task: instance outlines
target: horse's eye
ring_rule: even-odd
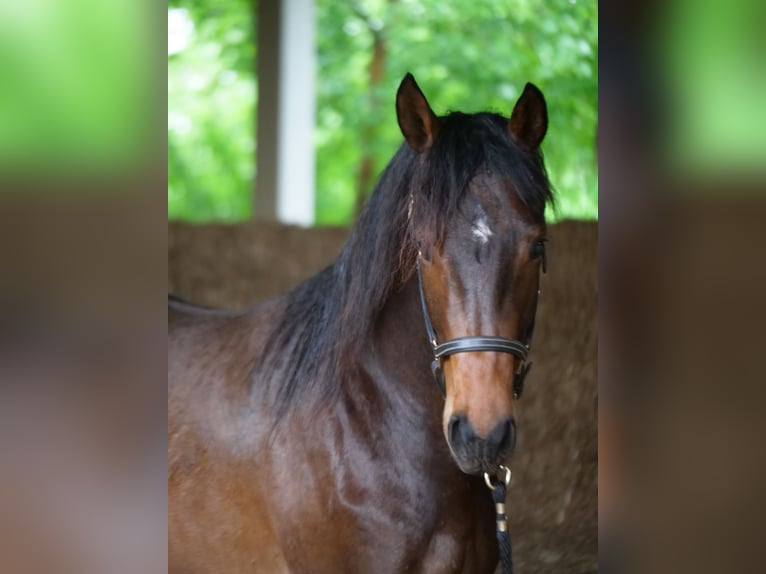
[[[546,239],[542,239],[535,242],[532,246],[530,250],[530,258],[533,260],[542,259],[542,264],[543,272],[545,272],[547,266],[545,244]]]

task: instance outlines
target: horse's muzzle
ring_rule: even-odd
[[[516,444],[516,427],[514,419],[511,415],[500,420],[486,437],[481,437],[477,435],[469,419],[463,415],[453,415],[450,419],[448,426],[448,441],[454,457],[462,471],[471,474],[478,474],[484,472],[494,472],[511,454]]]

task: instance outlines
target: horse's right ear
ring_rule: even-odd
[[[430,107],[424,95],[417,84],[412,74],[407,73],[401,83],[397,91],[396,106],[398,124],[408,144],[417,151],[422,151],[430,146],[439,129],[439,120]]]

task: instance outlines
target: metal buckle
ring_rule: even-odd
[[[497,473],[496,478],[500,480],[500,473],[503,472],[502,482],[507,486],[511,479],[511,470],[503,465],[499,465]],[[483,473],[485,483],[490,490],[495,490],[495,486],[492,484],[492,480],[488,472]]]

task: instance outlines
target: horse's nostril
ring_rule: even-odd
[[[500,421],[495,427],[489,435],[488,440],[491,444],[495,445],[499,453],[509,453],[514,449],[516,440],[516,427],[514,418],[509,416]]]
[[[448,427],[448,434],[451,444],[455,445],[458,439],[459,426],[461,425],[461,421],[464,420],[464,417],[455,415],[451,415]]]
[[[472,426],[464,415],[453,415],[450,419],[448,430],[450,440],[453,446],[463,445],[462,446],[469,444],[475,436]]]

